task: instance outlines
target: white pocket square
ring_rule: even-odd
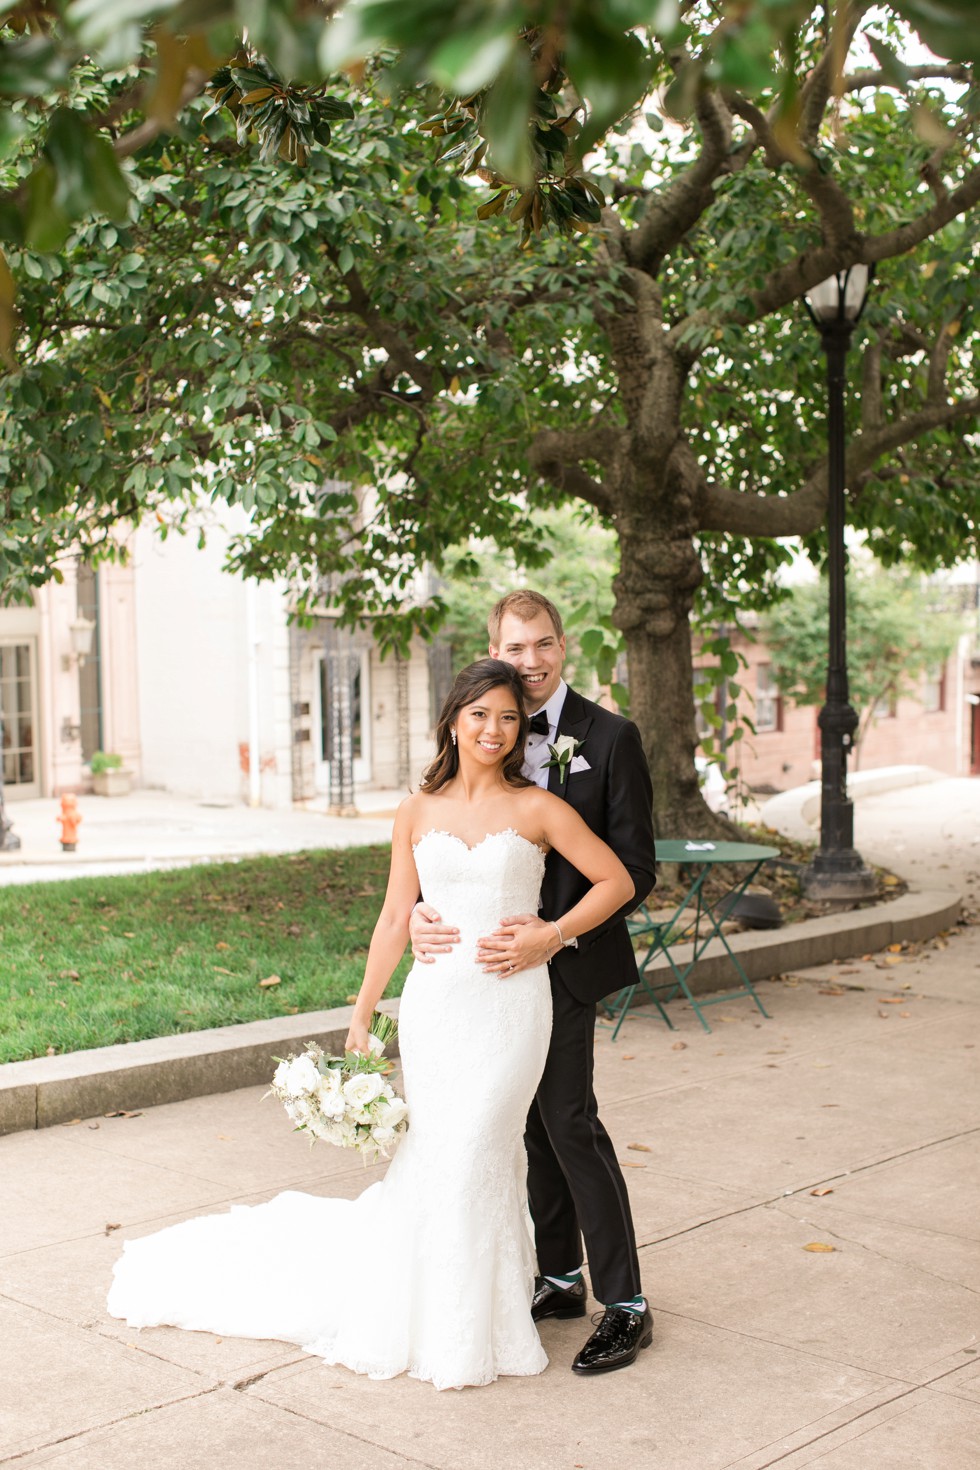
[[[591,768],[587,760],[582,755],[577,755],[572,758],[569,769],[569,774],[588,771]]]

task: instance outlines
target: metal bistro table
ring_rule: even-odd
[[[631,937],[645,942],[645,952],[637,955],[637,981],[623,989],[605,1003],[609,1016],[616,1020],[611,1039],[615,1039],[641,985],[670,1029],[675,1029],[660,998],[670,1001],[680,992],[686,997],[706,1032],[711,1030],[703,1014],[704,1007],[744,995],[751,998],[763,1016],[769,1017],[720,926],[767,860],[780,856],[779,849],[763,845],[726,842],[657,841],[657,862],[690,866],[693,875],[687,889],[670,918],[656,921],[643,903],[627,921]],[[717,936],[731,960],[740,983],[737,989],[697,1000],[689,987],[689,977],[711,940]],[[735,877],[726,892],[711,905],[706,898],[703,885],[712,869],[740,865],[745,871]],[[647,969],[658,952],[665,954],[673,978],[658,982],[647,979]],[[694,948],[689,962],[681,968],[673,957],[674,946],[690,942]]]

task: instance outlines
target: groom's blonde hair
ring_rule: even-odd
[[[541,594],[530,589],[518,589],[507,594],[497,602],[489,614],[487,627],[490,647],[499,647],[501,622],[506,614],[512,614],[524,623],[530,621],[545,612],[552,623],[557,638],[561,639],[564,635],[562,619],[555,605]]]

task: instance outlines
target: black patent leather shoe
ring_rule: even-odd
[[[586,1313],[586,1289],[583,1279],[568,1288],[556,1287],[544,1277],[536,1277],[531,1307],[532,1320],[538,1322],[548,1318],[570,1319],[584,1317]]]
[[[594,1374],[617,1370],[633,1363],[640,1350],[651,1345],[653,1336],[652,1315],[647,1307],[642,1315],[624,1308],[610,1307],[605,1310],[597,1328],[574,1360],[572,1366],[573,1371],[580,1374]]]

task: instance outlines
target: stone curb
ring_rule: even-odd
[[[0,1065],[0,1134],[40,1128],[117,1110],[142,1108],[269,1082],[277,1057],[302,1049],[308,1039],[337,1052],[346,1037],[352,1008],[343,1007]],[[961,897],[951,889],[932,889],[911,893],[872,908],[803,921],[785,930],[743,932],[728,939],[751,981],[880,950],[895,942],[927,940],[957,922]],[[731,986],[731,967],[719,941],[713,940],[702,955],[690,988],[696,993],[723,990]],[[657,956],[646,972],[655,982],[671,979],[667,959]],[[691,958],[690,944],[672,951],[681,966]]]

